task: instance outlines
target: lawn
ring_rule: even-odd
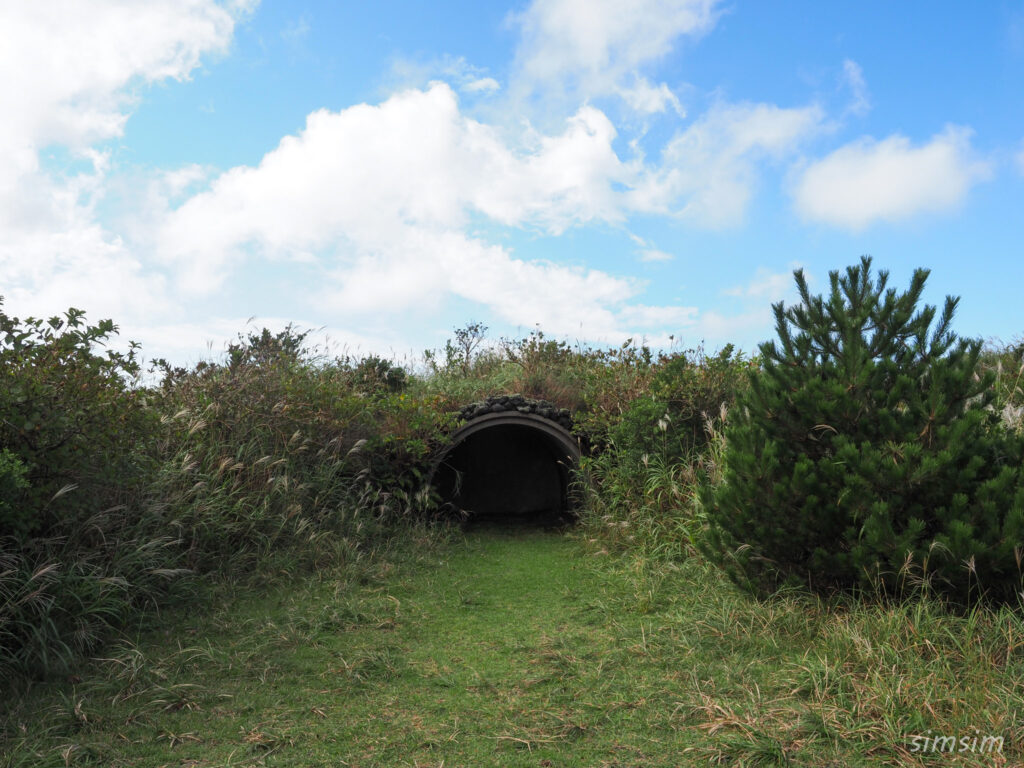
[[[759,603],[743,595],[697,558],[676,564],[609,555],[576,533],[490,528],[444,537],[426,536],[370,563],[305,577],[277,574],[262,587],[220,585],[195,607],[166,612],[130,642],[116,645],[68,678],[38,685],[6,705],[0,766],[454,766],[916,765],[1015,765],[1024,760],[1024,622],[1009,610],[951,614],[928,602],[896,606],[825,602],[794,594]]]

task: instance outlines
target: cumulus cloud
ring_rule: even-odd
[[[950,126],[923,145],[915,146],[904,136],[894,135],[880,141],[865,137],[844,146],[805,168],[796,180],[794,198],[797,211],[805,218],[852,230],[859,230],[878,221],[898,222],[920,214],[950,211],[961,205],[972,187],[990,176],[991,169],[988,163],[977,158],[970,145],[971,131],[962,127]]]
[[[328,276],[314,300],[331,313],[352,316],[435,308],[451,296],[482,303],[507,322],[531,326],[537,323],[555,333],[582,332],[591,337],[622,337],[628,325],[661,317],[654,307],[638,313],[628,302],[642,290],[641,283],[602,272],[516,258],[509,250],[468,233],[476,217],[505,226],[533,227],[552,235],[589,221],[619,222],[624,218],[625,192],[638,169],[620,160],[611,147],[616,132],[604,113],[586,106],[567,120],[562,132],[551,136],[528,134],[522,146],[508,146],[496,130],[464,115],[450,86],[437,82],[428,89],[403,91],[377,106],[359,105],[336,112],[321,110],[310,115],[302,133],[287,137],[255,167],[234,167],[211,181],[208,188],[169,211],[154,243],[190,292],[215,292],[236,264],[252,258],[315,258]]]
[[[168,78],[185,79],[198,64],[202,54],[225,50],[231,39],[236,13],[210,0],[156,0],[134,3],[100,0],[86,4],[69,0],[43,3],[4,3],[0,8],[0,27],[3,31],[3,44],[0,48],[0,69],[19,76],[5,78],[0,85],[0,101],[4,106],[4,119],[0,125],[0,146],[36,149],[53,143],[80,148],[120,134],[127,116],[125,108],[131,94],[125,89],[136,80],[151,82]]]
[[[314,260],[325,276],[313,299],[330,316],[364,317],[415,310],[436,311],[451,297],[483,304],[505,322],[591,338],[620,338],[667,323],[677,326],[694,321],[693,308],[649,307],[634,303],[644,287],[642,282],[599,271],[522,258],[473,230],[479,222],[555,234],[593,222],[622,224],[632,212],[671,212],[712,227],[739,220],[752,193],[760,160],[785,157],[821,124],[818,108],[783,109],[769,105],[720,105],[670,142],[658,166],[620,159],[614,150],[615,128],[603,112],[586,105],[565,121],[561,131],[546,136],[529,129],[514,143],[502,131],[466,116],[452,87],[438,81],[426,90],[409,89],[380,103],[312,113],[303,131],[284,140],[256,166],[232,168],[209,182],[208,188],[168,210],[153,244],[189,293],[214,293],[238,266],[253,259]],[[636,238],[644,262],[673,258]]]
[[[99,0],[85,4],[69,0],[62,2],[0,4],[0,70],[18,75],[0,79],[0,228],[0,266],[5,277],[4,291],[10,311],[37,314],[56,312],[72,304],[107,314],[154,312],[168,305],[163,297],[163,279],[131,256],[121,240],[97,224],[94,211],[107,183],[109,154],[96,148],[102,142],[121,135],[131,107],[135,86],[170,78],[187,79],[205,54],[227,50],[236,18],[247,9],[245,3],[218,4],[209,0],[155,0],[133,3]],[[40,153],[51,146],[70,153],[72,172],[49,172]]]
[[[168,259],[186,261],[209,277],[243,248],[284,256],[321,249],[345,240],[376,250],[391,248],[400,225],[453,229],[466,225],[470,215],[476,212],[507,226],[536,226],[557,235],[571,225],[596,219],[615,220],[621,216],[612,184],[625,178],[627,171],[610,147],[616,132],[604,114],[586,106],[568,121],[562,135],[540,137],[529,151],[518,153],[507,146],[493,128],[463,116],[452,88],[440,82],[428,89],[404,91],[375,106],[362,104],[336,112],[321,110],[308,115],[306,127],[298,136],[288,136],[255,167],[235,167],[213,180],[209,190],[190,199],[169,217],[157,241]]]
[[[795,151],[802,141],[821,130],[823,114],[819,107],[783,108],[767,104],[719,104],[670,141],[663,152],[660,165],[649,170],[631,193],[630,202],[637,210],[656,210],[673,213],[701,226],[714,228],[734,224],[742,220],[757,183],[759,166],[765,160],[780,160]]]
[[[682,36],[699,36],[713,27],[716,17],[716,0],[534,0],[526,10],[512,18],[522,33],[514,68],[517,88],[527,92],[548,91],[567,93],[575,101],[592,96],[619,93],[640,103],[649,102],[652,91],[649,85],[646,93],[637,93],[635,84],[626,90],[625,84],[646,66],[665,56]],[[664,86],[655,86],[654,95]]]

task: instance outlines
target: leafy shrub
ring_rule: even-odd
[[[633,403],[645,397],[650,398],[650,386],[656,372],[654,355],[648,347],[635,345],[632,340],[628,340],[619,347],[607,350],[592,350],[580,375],[583,405],[575,418],[577,425],[598,444],[611,442],[610,433]]]
[[[401,367],[386,359],[372,355],[359,360],[353,368],[353,382],[356,390],[367,394],[388,393],[398,393],[404,391],[408,384],[406,371]]]
[[[132,344],[126,353],[97,351],[117,330],[110,320],[89,326],[80,310],[71,309],[60,318],[19,320],[0,311],[0,366],[5,384],[0,390],[0,677],[10,670],[51,672],[94,645],[142,604],[166,595],[170,578],[179,574],[173,530],[149,512],[144,500],[157,465],[154,449],[157,420],[142,391],[131,386],[138,369]]]
[[[740,397],[726,434],[728,443],[724,480],[706,500],[709,526],[705,548],[739,582],[756,591],[768,591],[784,583],[801,583],[823,591],[871,586],[893,595],[923,583],[963,601],[981,594],[1011,600],[1021,587],[1019,561],[1024,540],[1024,486],[1021,475],[1024,446],[1019,438],[1003,430],[990,410],[992,374],[977,375],[981,342],[959,339],[949,329],[958,300],[949,297],[934,329],[935,307],[917,308],[929,271],[917,269],[905,294],[886,287],[888,274],[882,270],[873,282],[867,256],[858,265],[830,274],[831,292],[826,298],[810,295],[802,270],[794,273],[801,300],[795,307],[774,306],[778,341],[761,345],[762,371]]]
[[[312,360],[304,347],[305,334],[294,331],[252,333],[229,346],[223,364],[203,362],[190,371],[157,361],[164,378],[158,387],[139,387],[134,344],[125,353],[97,351],[117,330],[109,320],[90,326],[77,309],[46,321],[0,316],[0,360],[6,385],[0,392],[0,666],[2,677],[12,670],[33,674],[55,672],[92,648],[145,606],[163,603],[185,572],[250,572],[287,557],[286,567],[318,564],[370,548],[394,530],[415,505],[415,465],[426,457],[446,415],[435,399],[415,399],[390,390],[404,382],[404,371],[376,358],[356,366]]]
[[[150,466],[147,448],[156,422],[142,392],[130,386],[139,369],[134,344],[125,352],[96,350],[108,342],[117,329],[109,319],[89,326],[80,310],[71,309],[61,317],[18,319],[0,311],[0,365],[5,383],[0,396],[0,445],[25,467],[24,479],[30,484],[19,493],[18,523],[6,532],[27,535],[59,535],[77,527],[96,512],[127,501],[130,496],[144,486]]]
[[[540,329],[532,331],[526,338],[516,340],[502,339],[502,350],[508,362],[514,366],[516,373],[512,386],[514,392],[529,398],[548,401],[562,408],[576,410],[583,405],[581,382],[584,374],[590,371],[597,356],[593,350],[573,349],[566,342],[547,338]]]
[[[644,456],[653,457],[657,456],[670,463],[686,461],[705,447],[709,434],[707,420],[717,420],[723,406],[729,407],[744,382],[744,373],[748,365],[732,345],[728,345],[715,356],[706,355],[702,349],[662,356],[653,364],[647,391],[626,406],[619,420],[608,428],[608,441],[617,450],[619,461],[635,464]]]
[[[27,469],[17,455],[5,448],[0,451],[0,531],[4,531],[18,539],[23,539],[34,522],[30,509],[22,500],[22,492],[30,486],[27,477]]]

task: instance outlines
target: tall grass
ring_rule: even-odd
[[[1008,428],[1019,432],[1024,430],[1024,340],[1005,345],[989,345],[982,354],[981,363],[982,368],[993,371],[995,375],[994,389],[995,395],[992,407],[1000,416],[1004,425]]]
[[[11,384],[0,403],[5,428],[0,481],[0,658],[0,677],[61,673],[143,610],[191,592],[189,577],[206,573],[249,574],[268,567],[313,568],[378,545],[430,503],[419,491],[417,476],[449,418],[439,397],[406,397],[404,377],[379,361],[319,360],[304,353],[302,333],[253,334],[230,347],[223,363],[202,363],[189,371],[158,362],[163,380],[156,386],[140,386],[134,358],[96,352],[116,329],[109,322],[89,327],[77,311],[45,323],[1,316],[8,335],[0,349]]]
[[[694,555],[704,522],[700,505],[701,487],[719,482],[725,447],[724,425],[728,408],[724,402],[715,416],[705,416],[706,442],[701,450],[693,450],[685,456],[673,456],[663,451],[641,454],[634,464],[625,461],[622,455],[612,451],[584,458],[578,482],[584,500],[582,522],[591,541],[611,551],[629,552],[639,557],[660,560],[678,560]]]
[[[295,329],[241,336],[221,360],[180,369],[158,360],[159,383],[142,385],[133,347],[126,355],[103,350],[117,329],[108,320],[90,327],[76,309],[59,319],[19,320],[0,313],[0,357],[11,383],[0,396],[0,677],[61,673],[146,610],[192,594],[202,574],[243,575],[265,570],[314,568],[361,556],[400,533],[408,522],[429,516],[431,505],[420,484],[431,456],[450,429],[457,406],[491,395],[520,393],[572,409],[580,441],[593,449],[581,464],[582,528],[597,547],[663,560],[690,558],[703,525],[699,489],[720,478],[727,407],[752,364],[729,348],[714,356],[699,350],[658,354],[632,341],[612,350],[569,345],[535,332],[522,339],[487,341],[480,323],[461,328],[443,353],[426,354],[423,369],[414,375],[381,358],[334,359],[312,353]],[[997,371],[998,405],[1007,424],[1019,429],[1024,401],[1024,362],[1018,345],[991,349],[984,361]]]
[[[608,550],[632,551],[643,557],[679,559],[693,555],[703,525],[699,500],[701,487],[719,481],[725,447],[724,426],[728,408],[745,382],[745,372],[752,364],[728,347],[713,357],[700,350],[655,357],[625,349],[607,358],[597,386],[588,392],[590,409],[581,420],[591,432],[596,450],[582,461],[580,491],[585,499],[581,519],[588,536]]]

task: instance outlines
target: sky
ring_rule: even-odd
[[[336,354],[408,357],[443,345],[455,328],[482,321],[491,338],[522,336],[535,329],[571,343],[615,346],[630,338],[661,348],[738,346],[749,352],[774,335],[771,303],[795,300],[793,269],[802,268],[816,291],[827,289],[829,273],[869,256],[902,288],[918,266],[931,269],[926,301],[961,296],[954,330],[963,336],[1010,343],[1024,334],[1024,1],[835,3],[692,0],[534,0],[530,2],[283,2],[272,0],[0,0],[0,295],[8,315],[47,317],[75,307],[119,325],[120,343],[139,341],[145,357],[186,365],[218,356],[237,334],[294,324]]]

